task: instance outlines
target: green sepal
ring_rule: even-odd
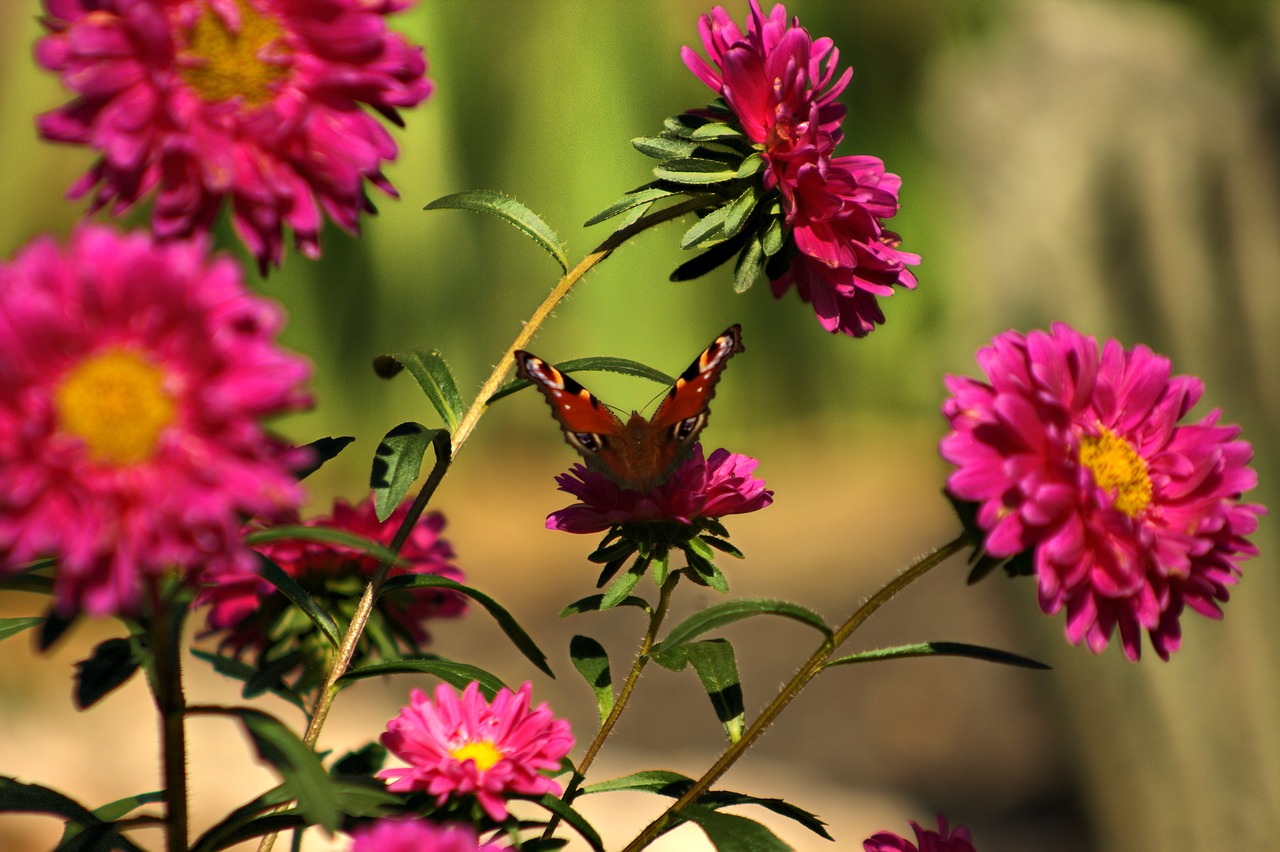
[[[892,659],[933,656],[944,656],[965,657],[995,663],[1038,670],[1050,670],[1051,666],[1029,658],[997,649],[963,643],[949,642],[926,642],[865,651],[828,661],[823,668]]]
[[[670,550],[664,550],[654,556],[651,562],[652,568],[652,576],[655,583],[660,589],[666,583],[670,572]]]
[[[766,223],[760,239],[761,245],[765,255],[771,258],[776,255],[783,247],[786,235],[785,230],[785,219],[780,209],[775,203],[766,214]]]
[[[588,612],[598,612],[604,609],[603,605],[604,594],[594,594],[578,600],[566,606],[557,615],[561,618]],[[639,608],[648,614],[652,614],[652,608],[648,601],[636,596],[629,596],[613,606],[630,606]]]
[[[650,654],[654,662],[672,671],[682,671],[687,665],[692,665],[699,678],[730,743],[736,742],[741,738],[745,723],[744,697],[733,647],[726,639],[714,639],[684,644]]]
[[[740,294],[751,288],[758,279],[765,266],[766,256],[759,240],[752,235],[747,241],[735,264],[733,290]]]
[[[556,234],[540,217],[514,198],[492,190],[472,190],[441,197],[425,205],[424,210],[449,209],[464,209],[496,216],[510,224],[532,239],[556,260],[564,272],[568,272],[569,264],[566,249]]]
[[[600,605],[600,610],[607,610],[619,605],[627,598],[638,583],[648,566],[649,558],[642,556],[638,556],[630,569],[615,579],[604,591]]]
[[[654,169],[654,173],[659,179],[682,185],[702,186],[723,183],[739,178],[740,166],[720,160],[701,157],[686,157],[665,161]]]
[[[631,143],[636,150],[648,157],[662,161],[673,159],[687,158],[700,148],[700,144],[689,140],[670,136],[644,136],[631,139]]]
[[[727,238],[737,235],[750,220],[757,206],[760,194],[760,188],[758,184],[752,183],[736,198],[727,207],[728,212],[724,224],[723,235]]]
[[[664,640],[652,648],[651,653],[662,653],[689,642],[701,635],[740,620],[760,615],[773,615],[791,619],[810,626],[822,633],[826,638],[830,638],[833,632],[818,614],[800,605],[781,600],[744,598],[716,604],[694,614],[670,630]]]
[[[731,205],[722,205],[708,213],[686,231],[681,240],[681,248],[686,249],[707,247],[723,242],[733,235],[724,233],[724,224],[731,211]]]
[[[358,680],[395,674],[425,674],[433,676],[460,690],[464,689],[470,682],[477,682],[481,691],[489,701],[505,684],[494,675],[476,666],[440,658],[435,655],[425,654],[421,655],[407,655],[395,660],[365,664],[348,671],[337,680],[336,686],[344,687]]]
[[[705,534],[699,537],[707,544],[737,559],[743,559],[744,555],[739,549],[730,542],[725,539]]]
[[[648,186],[629,192],[620,199],[593,216],[584,223],[584,228],[598,224],[636,207],[651,204],[655,201],[681,194],[673,189],[655,186]],[[689,146],[691,154],[693,146]]]
[[[599,721],[603,724],[613,709],[615,704],[610,665],[606,650],[596,639],[581,635],[575,635],[570,642],[570,653],[572,664],[592,689],[596,697]]]
[[[392,378],[406,368],[417,382],[451,434],[455,431],[463,415],[464,407],[455,377],[441,353],[434,349],[424,348],[377,356],[373,363],[375,373],[386,380]]]
[[[132,638],[110,638],[95,647],[91,656],[76,663],[74,701],[78,710],[86,709],[129,680],[140,669],[144,653],[137,640]]]
[[[451,450],[449,433],[442,429],[428,429],[420,424],[411,421],[400,424],[389,431],[380,442],[375,452],[369,485],[373,491],[376,517],[382,523],[394,513],[420,474],[427,447],[434,447],[438,466],[448,464]]]
[[[726,123],[712,122],[700,126],[693,130],[690,138],[699,141],[734,139],[745,139],[741,130]]]

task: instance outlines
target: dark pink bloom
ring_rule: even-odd
[[[208,259],[204,240],[157,246],[145,235],[121,235],[105,227],[83,226],[63,249],[48,238],[37,239],[0,270],[0,568],[11,569],[41,556],[58,558],[55,593],[59,610],[106,614],[136,611],[146,579],[178,568],[194,578],[210,570],[232,576],[256,570],[256,559],[240,539],[244,516],[275,516],[295,508],[303,495],[292,470],[303,458],[268,435],[260,421],[310,403],[301,385],[310,372],[306,362],[275,343],[284,319],[278,307],[247,292],[238,266],[228,258]]]
[[[916,836],[915,844],[901,836],[888,832],[880,832],[863,842],[865,852],[977,852],[967,829],[959,825],[949,833],[946,817],[938,816],[938,831],[924,829],[914,821],[909,822]]]
[[[369,554],[344,546],[315,541],[279,540],[255,545],[255,549],[273,561],[311,593],[340,613],[352,609],[380,561]],[[207,621],[212,632],[225,632],[224,643],[238,650],[250,646],[264,647],[279,630],[257,622],[266,599],[278,593],[274,586],[257,575],[225,575],[215,571],[205,576],[206,583],[195,604],[209,606]],[[465,600],[456,593],[442,590],[422,589],[385,594],[379,599],[376,614],[414,648],[430,640],[425,624],[432,619],[456,617],[466,610]],[[402,562],[391,569],[390,576],[431,573],[461,582],[465,576],[452,562],[455,555],[451,544],[440,535],[446,518],[437,512],[423,514],[400,550]],[[388,546],[409,509],[409,502],[402,503],[385,522],[378,522],[371,497],[354,506],[338,498],[330,516],[306,520],[305,526],[346,531]]]
[[[1067,639],[1101,653],[1116,627],[1126,656],[1137,661],[1144,629],[1163,660],[1181,645],[1180,616],[1185,606],[1214,619],[1240,573],[1238,562],[1258,551],[1245,537],[1255,531],[1262,506],[1241,503],[1241,495],[1256,485],[1250,444],[1238,439],[1239,427],[1219,425],[1217,409],[1196,422],[1180,422],[1202,396],[1203,384],[1195,377],[1171,376],[1170,362],[1140,345],[1129,351],[1112,339],[1102,346],[1062,323],[1048,332],[1005,332],[977,355],[989,381],[950,376],[946,381],[951,394],[943,409],[954,431],[941,441],[942,456],[958,466],[947,486],[956,499],[977,504],[977,523],[985,535],[984,549],[993,557],[1009,557],[1032,550],[1041,608],[1047,614],[1065,610]]]
[[[700,518],[715,518],[760,510],[772,502],[773,492],[765,488],[765,481],[751,476],[759,461],[753,458],[719,449],[704,459],[701,444],[696,444],[692,455],[666,481],[645,493],[623,487],[604,475],[578,464],[556,478],[560,490],[570,493],[581,501],[548,515],[546,526],[550,529],[582,534],[600,532],[618,524],[659,521],[675,521],[688,525]]]
[[[537,795],[560,792],[560,785],[543,773],[557,771],[574,742],[568,721],[555,718],[546,702],[530,710],[531,685],[527,682],[514,693],[504,687],[487,703],[474,681],[459,695],[448,685],[437,686],[434,703],[421,690],[412,690],[409,704],[389,724],[380,742],[409,766],[382,770],[378,776],[388,780],[388,789],[394,792],[423,791],[436,797],[438,806],[458,796],[474,796],[486,813],[497,822],[507,818],[505,798],[510,795]]]
[[[38,130],[45,139],[89,146],[101,154],[99,160],[69,191],[73,198],[92,192],[91,211],[107,207],[116,215],[153,194],[152,227],[158,239],[180,238],[208,230],[225,198],[237,230],[262,268],[282,261],[282,228],[291,227],[299,248],[312,258],[319,254],[318,236],[324,214],[348,231],[357,231],[359,213],[374,210],[365,193],[366,180],[394,197],[395,191],[382,174],[382,164],[396,158],[398,148],[382,124],[363,107],[399,123],[397,110],[419,104],[431,91],[422,50],[387,28],[385,17],[406,7],[409,0],[44,0],[47,35],[36,44],[36,58],[43,67],[57,73],[76,97],[69,104],[38,117]]]
[[[349,852],[482,852],[499,848],[489,844],[480,845],[475,832],[470,826],[439,826],[423,820],[405,819],[381,819],[352,832],[353,843]]]

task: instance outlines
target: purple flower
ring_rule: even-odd
[[[937,832],[923,828],[914,821],[909,822],[916,836],[915,844],[901,836],[888,832],[880,832],[865,841],[863,845],[865,852],[977,852],[968,830],[962,826],[957,826],[952,832],[948,832],[948,824],[945,817],[939,815],[938,822],[939,828]]]

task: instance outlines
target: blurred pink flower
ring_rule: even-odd
[[[306,460],[265,433],[261,419],[307,406],[308,363],[276,345],[284,317],[276,306],[245,291],[238,266],[228,258],[208,259],[205,240],[156,246],[146,235],[122,235],[101,226],[82,226],[62,249],[50,238],[38,238],[0,269],[0,566],[10,570],[41,556],[58,558],[55,593],[59,610],[107,614],[134,611],[146,578],[177,569],[192,575],[211,570],[232,575],[256,570],[256,559],[240,539],[244,516],[274,516],[295,509],[303,495],[292,469]]]
[[[350,852],[482,852],[499,848],[489,844],[479,845],[475,831],[469,826],[439,826],[423,820],[405,819],[380,819],[351,832],[353,840]]]
[[[568,722],[554,717],[546,702],[530,710],[531,685],[527,682],[514,693],[502,687],[489,704],[479,692],[478,684],[472,681],[460,696],[444,683],[436,688],[434,704],[421,690],[412,690],[409,704],[389,724],[380,742],[409,766],[383,770],[377,775],[388,780],[388,789],[394,792],[423,791],[436,797],[438,806],[453,797],[473,795],[489,817],[499,822],[507,818],[506,795],[536,795],[560,792],[560,785],[542,772],[558,770],[574,743]]]
[[[377,567],[379,559],[348,547],[324,542],[282,539],[254,545],[254,549],[266,556],[334,612],[351,611]],[[209,605],[207,621],[211,631],[224,633],[224,643],[237,650],[251,646],[265,647],[280,631],[254,617],[268,610],[263,606],[267,598],[278,593],[274,585],[257,575],[209,572],[195,606]],[[374,617],[387,621],[392,633],[401,635],[414,647],[427,643],[430,637],[424,624],[431,619],[456,617],[466,610],[465,599],[453,591],[420,589],[383,594],[379,599]],[[446,518],[436,511],[422,515],[399,552],[402,562],[391,569],[389,576],[431,573],[462,582],[464,573],[451,562],[455,555],[451,544],[440,535]],[[402,503],[384,523],[377,520],[372,496],[353,506],[341,498],[335,501],[331,516],[311,518],[304,525],[349,532],[388,546],[408,511],[410,502]],[[301,618],[304,629],[311,630],[309,619]]]
[[[570,493],[581,501],[548,515],[546,525],[548,529],[584,534],[599,532],[618,524],[659,521],[676,521],[687,526],[699,518],[713,518],[759,510],[771,504],[774,492],[765,488],[765,481],[751,476],[759,461],[753,458],[719,449],[704,459],[701,444],[696,444],[692,455],[664,482],[645,494],[625,487],[579,463],[556,478],[560,490]]]
[[[977,355],[989,382],[951,376],[946,379],[951,395],[942,408],[954,431],[941,441],[942,456],[958,466],[947,482],[955,498],[977,504],[977,523],[985,535],[984,549],[993,557],[1009,557],[1032,550],[1041,610],[1051,614],[1066,609],[1066,638],[1100,653],[1117,627],[1125,655],[1137,661],[1144,629],[1162,660],[1181,645],[1180,616],[1185,605],[1214,619],[1240,573],[1238,562],[1258,551],[1245,537],[1255,531],[1262,506],[1241,503],[1241,495],[1256,485],[1250,444],[1238,439],[1239,427],[1218,425],[1217,409],[1195,423],[1179,423],[1202,396],[1203,385],[1197,378],[1171,375],[1170,361],[1141,346],[1128,351],[1112,339],[1099,351],[1097,342],[1062,323],[1048,332],[1005,332]]]
[[[394,197],[395,191],[380,171],[398,154],[390,134],[363,106],[399,124],[397,109],[417,105],[432,91],[422,51],[386,27],[385,17],[406,7],[409,0],[44,0],[46,36],[37,42],[35,54],[41,66],[56,73],[76,96],[70,103],[37,118],[38,131],[45,139],[89,146],[101,157],[68,192],[74,198],[92,192],[91,212],[107,206],[115,216],[153,192],[152,227],[158,239],[180,238],[208,230],[225,198],[237,231],[262,268],[281,263],[284,225],[292,229],[298,246],[310,257],[318,256],[322,214],[354,233],[360,212],[375,210],[364,192],[366,180]]]
[[[916,836],[916,844],[898,835],[887,832],[880,832],[865,841],[863,845],[865,852],[977,852],[967,829],[959,825],[949,833],[946,817],[938,816],[938,831],[924,829],[914,821],[909,822]]]

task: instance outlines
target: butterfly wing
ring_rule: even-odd
[[[553,416],[560,425],[567,442],[582,454],[593,467],[609,470],[609,459],[623,435],[623,423],[593,393],[549,363],[526,351],[520,350],[514,353],[518,376],[533,383],[541,391],[552,410]]]
[[[669,447],[672,457],[677,457],[692,446],[709,417],[709,402],[713,398],[716,385],[731,356],[744,350],[740,326],[735,324],[718,336],[685,370],[660,404],[651,421],[654,435],[664,455]]]

